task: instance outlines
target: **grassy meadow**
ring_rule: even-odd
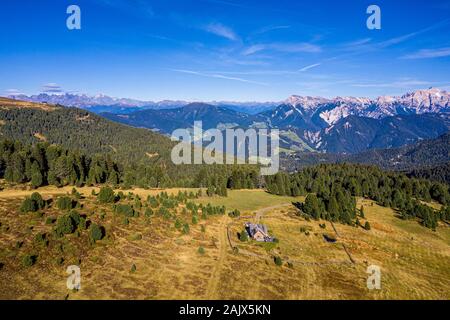
[[[147,218],[142,214],[125,224],[122,218],[113,212],[111,204],[100,204],[91,193],[93,188],[77,188],[83,196],[80,200],[83,206],[79,211],[92,221],[106,227],[106,237],[93,245],[89,245],[86,233],[66,235],[63,239],[51,240],[45,248],[33,240],[38,232],[51,232],[53,225],[45,223],[48,217],[57,217],[64,213],[52,206],[39,213],[20,213],[18,208],[25,197],[33,192],[28,190],[8,189],[0,191],[0,264],[0,299],[450,299],[450,228],[441,224],[435,232],[421,226],[415,220],[401,221],[392,209],[381,207],[367,199],[358,199],[358,207],[364,206],[366,219],[372,226],[371,231],[336,223],[337,237],[330,222],[322,221],[305,221],[291,202],[302,201],[302,197],[295,198],[275,196],[259,190],[230,190],[227,198],[205,196],[191,201],[218,206],[225,205],[228,212],[234,209],[241,210],[241,218],[231,218],[226,215],[213,215],[192,224],[190,214],[183,213],[183,204],[173,210],[175,215],[190,226],[189,234],[185,234],[175,227],[173,222],[157,215]],[[250,220],[260,221],[268,226],[269,232],[280,241],[275,244],[263,244],[252,241],[241,242],[237,234],[243,230],[243,224]],[[74,263],[81,268],[81,289],[77,291],[68,290],[66,268]],[[381,266],[381,290],[369,290],[366,285],[368,265]],[[68,193],[72,188],[45,187],[38,190],[46,200]],[[22,264],[22,257],[31,252],[39,257],[33,266],[27,267]],[[157,195],[161,190],[136,189],[132,191],[145,200],[147,195]],[[334,235],[338,241],[332,243],[324,240],[324,234]],[[274,263],[275,256],[281,259],[281,267]],[[167,193],[177,193],[180,189],[167,189]],[[352,263],[344,245],[352,258],[357,263]]]

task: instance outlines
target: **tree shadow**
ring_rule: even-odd
[[[293,205],[298,209],[301,211],[302,211],[302,203],[300,202],[292,202],[292,206]]]

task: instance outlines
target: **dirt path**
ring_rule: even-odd
[[[0,199],[5,198],[5,199],[12,198],[23,198],[30,195],[34,192],[39,192],[41,195],[46,196],[56,195],[70,193],[73,187],[71,186],[69,187],[58,188],[56,187],[45,187],[34,190],[23,190],[7,189],[0,191]],[[93,188],[83,187],[85,188],[77,188],[78,191],[83,192],[91,192]]]
[[[269,211],[281,208],[282,207],[288,206],[292,204],[290,203],[283,203],[285,204],[281,204],[268,207],[263,208],[256,211],[255,212],[256,214],[255,219],[255,223],[259,223],[261,219],[262,216]]]
[[[228,217],[224,215],[221,219],[219,227],[219,235],[218,239],[219,243],[219,255],[217,261],[215,265],[210,279],[209,280],[206,292],[206,299],[219,299],[218,292],[218,286],[220,282],[220,278],[223,264],[226,258],[227,250],[227,228],[226,228]]]
[[[93,190],[97,193],[100,189],[100,187],[84,187],[66,186],[59,188],[55,186],[45,186],[37,189],[31,190],[5,189],[0,191],[0,199],[23,198],[30,195],[34,192],[39,192],[43,196],[63,195],[64,194],[71,193],[72,189],[74,188],[79,192],[86,196],[90,196]],[[113,191],[117,192],[121,191],[125,193],[132,192],[144,198],[149,195],[156,195],[164,191],[170,194],[176,194],[180,191],[193,191],[197,192],[199,190],[196,188],[180,188],[158,189],[150,189],[134,188],[132,189],[123,190],[121,189],[116,189]]]
[[[351,255],[344,243],[341,243],[343,248],[345,252],[349,258],[350,262],[353,264],[357,263],[356,262]],[[340,235],[337,230],[333,222],[331,220],[330,222],[332,227],[335,233],[338,238],[340,237]]]
[[[289,261],[306,266],[316,266],[339,265],[343,265],[354,264],[356,263],[346,248],[345,244],[342,244],[344,250],[350,260],[350,262],[346,260],[344,261],[336,261],[332,260],[324,262],[311,262],[303,261],[296,259],[288,259]],[[286,203],[263,208],[255,211],[256,215],[255,214],[254,218],[255,223],[260,223],[261,218],[268,212],[277,209],[291,205],[290,203]],[[245,250],[240,249],[238,253],[244,255],[265,260],[270,260],[270,257]],[[232,222],[226,225],[226,229],[229,245],[232,250],[234,246],[230,237],[230,232],[229,228]],[[330,222],[337,236],[340,236],[336,228],[332,222]],[[246,219],[251,218],[248,216],[242,216],[237,219]]]

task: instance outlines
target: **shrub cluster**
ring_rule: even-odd
[[[232,218],[236,218],[240,216],[240,211],[238,209],[234,209],[234,210],[228,213],[228,216]]]
[[[98,225],[94,223],[90,225],[89,232],[89,236],[91,243],[94,243],[99,240],[103,239],[105,235],[105,231],[104,227]]]
[[[78,201],[74,201],[71,197],[65,196],[61,197],[59,197],[56,202],[56,205],[58,209],[63,210],[70,210],[74,208],[76,206],[77,202]]]
[[[112,203],[116,201],[116,196],[112,188],[108,187],[102,187],[97,197],[97,198],[100,203]]]
[[[38,192],[34,192],[30,197],[26,197],[22,204],[20,208],[20,211],[25,213],[28,212],[35,212],[44,208],[45,206],[45,202],[42,197]]]

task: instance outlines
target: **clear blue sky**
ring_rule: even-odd
[[[448,89],[450,85],[450,2],[443,0],[336,1],[236,0],[38,0],[3,0],[0,12],[0,94],[52,92],[76,92],[92,94],[104,93],[113,96],[151,100],[172,99],[205,100],[280,101],[292,94],[327,96],[375,96],[389,94],[400,94],[410,90],[434,86]],[[82,30],[69,31],[66,27],[66,9],[72,3],[81,7]],[[381,30],[368,30],[366,26],[366,9],[372,3],[381,7]]]

